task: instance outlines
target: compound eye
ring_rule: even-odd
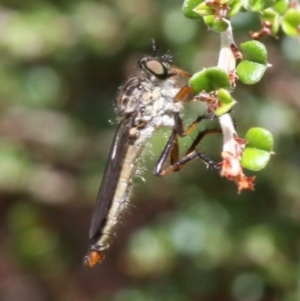
[[[153,75],[157,78],[163,80],[169,78],[169,77],[175,75],[173,74],[169,74],[168,72],[168,68],[166,64],[156,59],[144,58],[139,61],[139,65],[141,69],[143,69],[147,72]]]
[[[160,62],[156,60],[150,60],[146,62],[145,63],[145,68],[154,75],[159,78],[164,77],[167,73],[166,67]]]

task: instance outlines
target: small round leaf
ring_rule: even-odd
[[[224,114],[229,112],[236,102],[234,100],[234,102],[227,104],[222,104],[216,109],[214,113],[216,117],[217,116],[220,116]]]
[[[280,21],[279,15],[277,12],[270,8],[267,9],[263,11],[261,16],[261,20],[268,22],[272,25],[271,30],[272,30],[272,34],[275,35],[278,33]]]
[[[236,72],[237,75],[242,82],[246,84],[254,84],[260,81],[264,73],[268,66],[257,63],[251,62],[252,61],[242,60],[237,67]]]
[[[250,11],[254,11],[258,12],[263,10],[271,6],[275,3],[275,0],[243,0],[241,1],[243,5],[246,9]]]
[[[223,32],[228,29],[229,24],[227,20],[222,18],[219,18],[213,15],[209,15],[204,17],[204,21],[207,26],[214,31],[220,33],[218,32]]]
[[[194,11],[195,8],[200,4],[205,1],[203,0],[185,0],[183,4],[182,8],[184,15],[188,18],[194,19],[198,19],[202,18],[199,14]]]
[[[241,51],[243,55],[243,59],[262,64],[267,64],[267,51],[265,46],[261,42],[252,40],[241,44],[240,47]]]
[[[219,89],[217,92],[217,96],[220,102],[220,104],[214,113],[216,116],[220,116],[224,114],[229,112],[236,102],[232,97],[228,90],[224,89]]]
[[[212,15],[213,13],[213,11],[211,7],[209,6],[204,2],[202,3],[195,8],[194,11],[195,12],[199,15],[201,16],[205,16]]]
[[[247,141],[247,147],[251,147],[266,151],[271,152],[273,148],[273,138],[272,134],[268,130],[261,128],[255,127],[257,128],[252,128],[246,133],[245,138]]]
[[[240,11],[242,7],[241,1],[239,0],[234,0],[232,1],[231,2],[229,8],[229,17],[232,17],[239,12],[240,12]]]
[[[289,9],[283,17],[282,24],[283,31],[288,35],[293,36],[298,36],[300,33],[300,13],[298,10],[294,9]]]
[[[253,148],[246,148],[243,153],[241,161],[241,165],[245,168],[249,170],[256,171],[258,171],[264,168],[267,164],[270,159],[270,153],[266,151],[260,150]]]
[[[277,0],[275,4],[274,3],[273,8],[278,14],[282,15],[287,11],[289,4],[289,0]]]
[[[242,156],[241,163],[244,168],[255,171],[258,171],[265,167],[270,159],[272,153],[273,145],[273,136],[268,130],[260,128],[251,128],[246,134],[245,139],[247,140],[247,144]]]
[[[218,67],[212,67],[214,68],[205,69],[199,72],[194,74],[189,80],[189,83],[193,89],[195,94],[197,94],[203,91],[209,92],[217,90],[221,88],[225,89],[230,90],[231,87],[229,78],[226,72],[222,69]]]
[[[224,89],[223,90],[222,88],[217,91],[217,96],[221,103],[225,104],[229,104],[235,102],[230,93],[228,90]]]

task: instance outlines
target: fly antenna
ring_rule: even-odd
[[[156,57],[157,57],[159,47],[157,45],[154,39],[152,39],[152,46],[153,56]]]
[[[167,53],[161,56],[161,59],[169,64],[171,64],[173,59],[173,57],[170,53],[170,51],[167,51]],[[154,58],[158,58],[158,56],[159,48],[154,39],[152,39],[152,48],[153,56]]]

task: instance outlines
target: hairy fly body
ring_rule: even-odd
[[[145,57],[139,61],[139,66],[142,74],[138,77],[133,77],[128,80],[122,88],[117,100],[118,126],[111,148],[106,168],[97,199],[91,222],[89,236],[92,241],[89,251],[85,259],[85,264],[91,267],[104,259],[104,252],[110,245],[115,226],[124,210],[127,206],[129,200],[133,178],[135,174],[139,158],[147,140],[158,127],[163,126],[174,127],[174,114],[181,111],[182,107],[181,102],[174,102],[174,99],[179,90],[176,84],[176,71],[170,67],[170,57],[166,56],[159,59],[156,57]]]
[[[199,116],[192,125],[184,132],[180,115],[184,102],[192,98],[184,94],[176,84],[177,75],[189,77],[188,73],[170,66],[171,57],[167,55],[160,58],[156,56],[146,56],[139,61],[138,65],[141,72],[140,76],[130,78],[122,88],[117,101],[118,127],[111,148],[105,172],[99,191],[91,222],[89,236],[92,242],[84,261],[87,266],[92,267],[104,259],[104,252],[110,245],[116,224],[128,204],[132,185],[132,180],[136,172],[137,164],[147,140],[159,126],[171,127],[173,131],[167,144],[154,170],[155,175],[162,175],[179,170],[186,162],[199,157],[207,164],[218,170],[218,166],[202,154],[195,151],[196,145],[206,133],[220,132],[215,130],[207,130],[200,133],[184,158],[179,160],[177,137],[189,134],[203,118],[213,118],[209,115]],[[171,157],[171,166],[166,170],[162,169],[168,157]]]

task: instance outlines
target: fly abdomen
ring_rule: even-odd
[[[89,251],[85,259],[85,264],[90,267],[94,266],[95,264],[104,259],[104,255],[103,251],[109,248],[112,238],[115,233],[115,228],[123,213],[128,205],[132,186],[132,180],[136,172],[138,160],[146,142],[147,136],[140,135],[132,144],[126,144],[126,151],[122,160],[116,187],[113,196],[105,214],[103,217],[99,228],[92,238],[94,242],[90,247]],[[95,252],[100,254],[96,257]],[[101,185],[100,194],[101,194],[102,187]],[[94,260],[99,257],[99,260]]]

